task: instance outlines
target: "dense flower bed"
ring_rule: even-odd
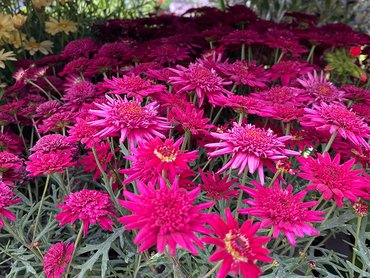
[[[343,24],[316,25],[317,17],[290,12],[283,23],[262,20],[244,6],[235,6],[223,11],[212,8],[193,9],[181,17],[163,15],[131,20],[112,20],[95,26],[96,37],[72,40],[59,53],[36,60],[19,60],[13,81],[4,91],[0,115],[1,130],[0,139],[0,210],[2,274],[38,277],[43,272],[46,277],[224,277],[231,275],[246,277],[288,277],[308,275],[327,277],[353,277],[370,271],[366,245],[369,235],[367,225],[367,202],[370,198],[370,179],[367,171],[370,158],[370,106],[367,76],[370,38]],[[328,247],[327,241],[342,233],[349,235],[347,241],[350,252]]]

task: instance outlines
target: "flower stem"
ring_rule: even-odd
[[[95,147],[93,145],[92,150],[93,154],[98,167],[102,175],[105,189],[107,190],[117,210],[117,211],[122,212],[121,207],[118,203],[108,179],[108,177],[104,170],[103,169],[101,164],[98,158]]]
[[[355,241],[353,249],[357,248],[360,234],[360,231],[362,218],[363,217],[359,216],[357,218],[357,225]],[[356,254],[354,250],[353,251],[352,260],[352,264],[355,264],[356,256]]]
[[[241,47],[241,60],[245,60],[245,53],[246,47],[244,43],[243,43]]]
[[[43,192],[42,196],[40,201],[38,210],[35,222],[35,225],[32,238],[32,242],[34,242],[37,229],[40,215],[42,207],[46,194],[50,180],[50,175],[47,175],[46,181]]]
[[[190,141],[191,135],[190,131],[185,131],[184,140],[182,143],[181,148],[181,150],[183,150],[187,149],[187,146]]]
[[[74,244],[74,248],[72,253],[70,261],[69,261],[65,275],[65,278],[69,277],[68,276],[68,272],[69,273],[72,262],[73,259],[78,245],[82,237],[83,228],[84,226],[83,222],[81,222],[80,230],[79,231]]]
[[[271,187],[275,181],[278,177],[281,171],[279,170],[277,170],[269,184],[268,187]]]
[[[243,191],[244,190],[240,189],[239,198],[238,196],[237,204],[235,210],[235,218],[238,218],[238,211],[242,203],[242,199]],[[245,185],[248,174],[248,168],[247,166],[244,170],[244,171],[241,183],[242,186]]]
[[[200,278],[207,278],[211,276],[221,265],[223,261],[222,259],[221,261],[220,261],[208,272],[203,276]]]
[[[336,137],[338,132],[336,130],[331,136],[323,152],[323,155],[326,151],[327,153],[330,149],[330,148]]]
[[[313,57],[314,51],[316,47],[316,45],[313,45],[310,50],[309,54],[306,61],[309,62],[310,62],[311,58]]]

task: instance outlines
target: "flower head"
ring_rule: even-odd
[[[56,216],[56,220],[60,221],[59,225],[63,226],[68,223],[73,224],[79,218],[83,223],[83,234],[86,236],[90,224],[94,224],[98,223],[102,229],[112,231],[113,222],[108,216],[115,217],[115,214],[113,204],[108,194],[98,191],[84,189],[75,193],[71,193],[63,199],[65,203],[57,206],[57,207],[63,210]]]
[[[203,213],[200,211],[213,205],[213,203],[205,203],[194,206],[194,202],[200,191],[200,187],[188,192],[184,188],[179,188],[177,182],[173,183],[171,188],[168,188],[165,181],[161,180],[158,189],[155,188],[155,184],[144,185],[142,182],[138,182],[138,188],[141,195],[136,195],[127,191],[123,192],[127,201],[120,201],[121,205],[134,213],[128,216],[124,216],[119,219],[125,226],[126,230],[138,229],[140,230],[134,240],[134,244],[141,244],[138,250],[143,251],[151,247],[156,245],[159,252],[163,252],[168,244],[171,256],[175,255],[177,245],[184,249],[188,250],[193,254],[197,254],[198,252],[195,246],[202,248],[202,243],[195,233],[202,233],[204,234],[210,232],[204,226],[209,215]]]
[[[49,134],[51,135],[46,135],[40,138],[36,143],[31,149],[31,151],[43,153],[47,153],[60,150],[61,151],[70,152],[74,155],[77,155],[78,151],[77,144],[68,142],[67,137],[60,134]]]
[[[104,104],[94,103],[101,110],[89,110],[90,113],[99,117],[103,118],[90,122],[91,126],[105,127],[95,135],[99,137],[104,137],[112,135],[113,133],[120,132],[120,142],[121,144],[127,137],[131,145],[133,146],[135,142],[141,143],[146,139],[156,136],[160,138],[165,138],[165,136],[159,132],[169,129],[170,125],[165,118],[157,116],[158,112],[157,113],[158,106],[156,102],[153,102],[143,107],[136,101],[129,101],[118,96],[114,99],[106,95],[108,102]]]
[[[233,218],[233,217],[228,207],[225,211],[226,221],[225,221],[219,216],[214,216],[209,223],[217,237],[212,237],[208,236],[203,239],[204,243],[213,244],[219,247],[208,259],[212,262],[223,260],[221,267],[217,275],[217,278],[225,278],[229,272],[237,276],[241,271],[242,277],[254,278],[258,278],[261,272],[262,272],[259,267],[255,265],[255,261],[258,260],[264,262],[272,262],[271,258],[267,257],[269,251],[262,246],[269,241],[270,237],[256,237],[255,235],[261,225],[258,223],[252,224],[252,220],[247,220],[240,228],[237,220]]]
[[[44,271],[46,278],[60,278],[64,272],[67,265],[72,258],[72,254],[74,249],[74,243],[59,242],[50,247],[46,254],[45,254],[43,263]]]
[[[50,34],[53,35],[57,35],[55,34],[63,32],[68,35],[70,32],[72,33],[77,31],[77,25],[75,22],[65,19],[61,19],[58,21],[57,19],[53,18],[49,18],[49,20],[45,22],[45,31]]]
[[[182,143],[185,138],[181,138],[175,142],[172,138],[163,141],[159,138],[152,138],[147,141],[139,145],[139,147],[132,150],[133,155],[124,158],[134,161],[140,160],[145,162],[145,165],[140,165],[143,167],[142,169],[154,171],[160,176],[164,173],[168,173],[173,176],[185,170],[190,169],[188,163],[194,161],[197,157],[197,152],[196,150],[189,152],[180,149]]]
[[[3,62],[8,61],[16,61],[15,55],[13,51],[11,51],[5,52],[5,49],[1,49],[0,52],[0,68],[6,69],[5,68],[5,63]]]
[[[369,149],[370,147],[364,138],[370,138],[370,127],[359,117],[353,112],[344,106],[337,104],[331,104],[321,103],[321,106],[313,105],[313,109],[307,108],[303,109],[308,113],[302,117],[300,122],[302,126],[314,127],[317,130],[321,130],[329,132],[331,134],[337,132],[345,139],[350,141],[357,146],[362,145]]]
[[[31,172],[31,176],[47,175],[52,174],[57,172],[62,173],[66,168],[74,166],[77,162],[74,162],[70,152],[66,151],[56,150],[58,151],[46,153],[37,152],[29,156],[30,161],[25,162],[27,171]]]
[[[290,136],[277,137],[272,131],[258,128],[251,124],[241,125],[234,123],[232,128],[226,132],[221,134],[217,133],[211,133],[212,136],[223,141],[216,143],[205,144],[208,148],[219,148],[208,155],[212,158],[220,155],[229,154],[233,155],[228,163],[217,172],[219,173],[229,168],[234,169],[239,168],[239,175],[248,167],[248,171],[252,174],[257,170],[262,184],[264,183],[264,171],[263,166],[265,163],[268,167],[273,168],[272,162],[276,162],[281,159],[285,158],[289,155],[299,155],[299,153],[291,150],[285,149],[285,142],[291,138]]]
[[[352,159],[340,165],[340,154],[336,155],[333,160],[327,152],[322,155],[318,154],[317,160],[311,157],[305,158],[298,158],[298,160],[302,165],[300,168],[302,172],[298,175],[303,178],[311,181],[310,185],[306,188],[309,190],[317,190],[322,193],[325,200],[329,200],[333,199],[341,208],[343,205],[343,199],[346,198],[353,202],[357,201],[358,197],[368,197],[366,192],[370,190],[370,185],[363,176],[359,176],[364,170],[351,170],[356,160]]]
[[[8,218],[10,220],[14,221],[16,220],[16,216],[5,208],[6,207],[16,204],[22,201],[22,200],[23,199],[19,198],[14,199],[15,194],[14,193],[4,182],[0,180],[0,227],[4,227],[4,223],[2,217]]]
[[[238,182],[238,179],[233,179],[228,181],[229,177],[228,175],[221,179],[219,174],[212,172],[208,172],[204,173],[200,168],[199,171],[203,184],[200,184],[201,189],[206,192],[207,197],[215,200],[219,200],[223,199],[229,201],[230,201],[230,198],[238,196],[238,190],[232,190],[231,188],[234,184]]]
[[[54,45],[54,43],[48,40],[42,41],[43,42],[38,42],[32,37],[27,41],[25,43],[25,49],[29,51],[30,55],[34,55],[36,52],[40,52],[45,55],[52,53],[52,48]]]
[[[323,71],[319,77],[315,70],[313,73],[314,74],[308,73],[306,78],[298,79],[297,80],[306,90],[309,94],[310,93],[316,103],[326,102],[324,103],[343,102],[345,99],[345,92],[338,89],[330,82],[327,81]]]
[[[278,182],[275,182],[274,187],[264,187],[253,180],[252,182],[256,189],[244,186],[240,187],[254,198],[251,200],[247,200],[244,202],[252,207],[241,209],[240,213],[248,214],[262,219],[261,226],[263,228],[273,226],[273,237],[277,238],[280,232],[284,232],[289,242],[295,247],[296,243],[295,236],[304,237],[304,234],[311,236],[320,234],[319,232],[310,225],[310,222],[318,222],[324,219],[320,216],[325,212],[317,211],[310,211],[309,208],[314,206],[318,203],[316,201],[308,202],[302,202],[302,199],[306,196],[306,191],[302,191],[294,195],[292,185],[288,185],[287,189],[282,189]]]
[[[203,103],[206,95],[211,103],[216,95],[229,94],[231,93],[222,87],[222,86],[231,84],[231,82],[225,81],[220,77],[216,73],[214,69],[210,69],[203,66],[200,64],[191,63],[188,68],[183,67],[178,65],[177,68],[172,70],[178,75],[170,78],[170,82],[176,86],[181,86],[181,88],[176,92],[179,93],[190,91],[195,91],[199,99],[199,105],[200,107]]]
[[[152,84],[150,81],[142,79],[140,76],[123,76],[122,78],[118,78],[112,77],[112,80],[105,78],[102,87],[107,89],[111,89],[109,93],[114,94],[118,94],[125,95],[129,98],[133,98],[140,101],[143,101],[143,97],[157,93],[163,91],[165,88],[165,86]]]

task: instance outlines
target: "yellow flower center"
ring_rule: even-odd
[[[158,149],[156,149],[154,150],[154,154],[163,162],[172,162],[176,160],[177,154],[176,150],[172,148],[166,147],[162,147]]]
[[[231,254],[236,261],[248,262],[248,260],[247,255],[250,249],[250,244],[248,238],[247,238],[239,233],[234,233],[231,229],[226,235],[224,239],[225,247],[229,254]]]

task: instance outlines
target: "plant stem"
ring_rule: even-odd
[[[268,186],[269,187],[271,187],[275,181],[278,177],[281,171],[279,170],[277,170]]]
[[[93,145],[92,150],[93,154],[98,167],[102,175],[105,189],[107,190],[117,210],[117,211],[122,212],[121,206],[119,205],[117,200],[114,194],[111,186],[109,182],[107,174],[105,172],[102,167],[97,155],[95,147]]]
[[[242,203],[242,199],[243,191],[244,190],[240,189],[239,198],[238,196],[237,204],[235,210],[235,218],[238,218],[238,211]],[[243,186],[245,185],[248,174],[248,168],[247,166],[244,170],[243,176],[242,178],[241,185]]]
[[[32,242],[34,242],[37,229],[40,215],[42,207],[46,194],[50,180],[50,175],[47,175],[46,181],[43,192],[42,196],[40,201],[38,210],[35,222],[35,225],[32,238]]]
[[[323,152],[324,155],[324,153],[329,151],[331,146],[337,135],[338,131],[335,131],[331,136]]]
[[[83,222],[81,222],[80,230],[79,231],[74,244],[74,248],[71,256],[71,260],[70,260],[65,274],[65,278],[69,277],[68,276],[68,272],[69,273],[72,262],[73,259],[78,245],[82,237],[83,228],[84,226]]]
[[[241,60],[245,60],[245,53],[246,47],[244,43],[243,43],[241,47]]]
[[[207,278],[211,276],[221,265],[223,261],[222,259],[221,261],[220,261],[208,272],[203,276],[200,278]]]
[[[353,249],[357,248],[360,234],[360,231],[362,218],[363,217],[359,216],[357,218],[357,225],[355,241],[353,248]],[[356,254],[354,250],[353,251],[352,260],[352,264],[355,264],[356,256]]]

